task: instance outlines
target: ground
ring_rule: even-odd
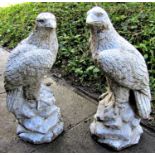
[[[102,152],[115,152],[111,149],[106,147],[107,146],[102,146],[95,142],[92,138],[89,131],[89,126],[96,111],[97,106],[97,102],[91,98],[81,92],[75,88],[69,85],[63,80],[57,80],[50,77],[46,77],[44,82],[50,87],[51,87],[55,96],[57,101],[57,105],[61,108],[61,112],[64,120],[65,126],[65,130],[62,135],[61,135],[54,141],[52,143],[39,145],[34,145],[24,142],[17,137],[16,132],[16,125],[17,123],[15,118],[12,114],[7,111],[6,106],[6,94],[4,88],[3,78],[3,74],[5,67],[6,61],[9,55],[9,53],[1,49],[0,52],[0,102],[0,122],[1,126],[0,131],[0,152],[23,152],[21,153],[32,152],[78,152],[78,153],[82,152],[84,153],[89,152],[93,152],[97,153]],[[155,133],[148,129],[143,126],[144,132],[139,144],[126,149],[120,152],[155,152]]]
[[[71,85],[81,92],[87,96],[88,96],[96,101],[98,101],[98,99],[102,92],[106,92],[106,88],[105,79],[106,81],[105,77],[102,77],[102,81],[99,80],[98,82],[100,82],[100,87],[103,89],[98,90],[95,85],[96,81],[91,83],[91,81],[84,81],[81,83],[78,82],[77,77],[76,77],[72,75],[67,75],[69,76],[64,75],[63,70],[64,69],[59,68],[54,66],[51,71],[51,76],[55,77],[57,79],[65,79],[65,83],[66,82],[70,85]],[[153,93],[152,94],[152,99],[151,101],[152,105],[152,109],[151,116],[149,120],[142,120],[141,123],[145,126],[151,130],[155,132],[155,103],[155,99]]]

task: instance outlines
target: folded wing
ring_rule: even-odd
[[[97,62],[98,62],[100,66],[109,78],[113,80],[120,85],[134,91],[137,107],[139,114],[142,118],[148,118],[151,111],[151,106],[150,102],[151,98],[149,86],[149,80],[147,68],[144,60],[142,57],[138,57],[131,52],[127,51],[121,51],[118,49],[112,49],[110,50],[106,50],[99,52],[98,51],[99,55],[97,57]]]

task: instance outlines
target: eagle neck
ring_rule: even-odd
[[[52,50],[54,49],[52,48],[58,48],[57,45],[58,47],[58,42],[57,38],[56,31],[55,29],[50,29],[36,28],[33,32],[28,39],[28,43],[32,44],[38,47],[39,48],[47,49]]]
[[[99,51],[101,51],[114,48],[117,46],[117,42],[118,36],[119,35],[113,27],[109,28],[111,29],[105,30],[101,30],[97,28],[92,28],[91,31],[91,44],[90,46],[92,55],[96,55]]]

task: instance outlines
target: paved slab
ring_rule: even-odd
[[[58,99],[57,102],[59,104],[64,120],[65,126],[65,130],[64,134],[65,136],[65,134],[69,128],[72,128],[77,125],[91,115],[92,117],[92,113],[94,113],[96,109],[96,106],[92,103],[90,104],[86,99],[82,100],[82,97],[76,94],[70,90],[66,90],[66,88],[57,84],[52,84],[55,93],[56,99],[59,93],[62,97],[62,99]],[[42,146],[46,147],[45,143],[44,145],[34,145],[26,143],[22,141],[17,137],[15,133],[16,131],[16,126],[17,124],[15,119],[13,115],[7,111],[6,106],[6,94],[0,94],[0,103],[1,101],[0,108],[0,121],[2,128],[0,128],[0,152],[33,152],[38,149]],[[58,139],[62,137],[63,137],[63,135],[61,135]],[[64,99],[65,97],[65,96],[69,99]],[[70,97],[73,97],[73,101],[72,98]],[[71,96],[69,97],[66,96]]]
[[[62,84],[58,83],[56,83],[53,79],[49,78],[46,78],[44,82],[47,83],[51,83],[51,89],[52,89],[57,101],[57,105],[61,108],[61,110],[63,117],[65,125],[65,130],[66,130],[72,127],[80,122],[85,119],[94,114],[95,114],[96,110],[96,105],[88,100],[75,93],[74,92],[72,87],[67,87]]]
[[[65,125],[65,130],[63,134],[59,136],[56,140],[49,144],[35,145],[24,142],[17,137],[15,133],[16,131],[16,125],[17,123],[13,115],[7,111],[6,106],[6,93],[0,93],[0,122],[1,126],[0,131],[0,152],[80,152],[97,152],[95,153],[104,152],[102,153],[109,152],[115,152],[111,149],[109,149],[98,144],[91,138],[89,130],[89,126],[91,122],[97,107],[96,103],[94,103],[87,99],[79,95],[74,92],[72,87],[64,85],[63,83],[56,83],[52,78],[47,78],[43,81],[50,86],[51,82],[51,87],[55,95],[58,104],[61,109],[61,113],[62,113]],[[134,146],[124,150],[121,152],[155,152],[155,134],[148,131],[145,131],[140,141],[139,145]],[[8,53],[1,54],[0,50],[0,73],[3,73],[5,64],[8,56]],[[3,81],[1,78],[0,83],[0,92],[4,91],[3,85]]]
[[[5,92],[4,87],[4,82],[3,84],[4,77],[3,72],[4,74],[5,67],[9,54],[10,53],[4,50],[5,49],[0,48],[0,82],[1,80],[0,85],[0,93]]]
[[[51,86],[56,98],[58,106],[60,106],[64,121],[65,125],[65,132],[69,129],[73,127],[94,114],[96,110],[96,105],[85,99],[79,95],[78,95],[72,91],[72,88],[69,89],[64,86],[60,84],[57,84],[54,80],[50,78],[46,78],[44,83],[48,83],[51,82]],[[1,128],[0,131],[0,138],[1,136],[0,143],[0,152],[31,152],[40,147],[40,145],[36,146],[31,144],[26,143],[22,141],[17,137],[15,133],[16,131],[16,121],[13,115],[7,111],[6,106],[6,94],[4,93],[5,94],[0,94],[0,103],[1,101],[0,107],[1,111],[0,116],[0,122],[4,128],[5,129]],[[0,92],[4,92],[3,75],[4,70],[6,61],[7,61],[8,53],[4,51],[2,52],[4,53],[0,53],[2,62],[0,65],[0,73],[2,73],[2,79],[0,82]]]
[[[92,117],[89,118],[78,125],[71,129],[65,134],[52,143],[45,146],[40,146],[40,148],[34,151],[37,152],[42,152],[40,153],[47,152],[62,152],[69,153],[67,152],[89,153],[110,153],[117,152],[109,148],[103,146],[95,142],[90,135],[89,128],[89,126],[92,120],[91,119]],[[124,153],[126,152],[127,153],[131,152],[135,153],[144,152],[144,153],[149,152],[155,152],[155,146],[154,148],[155,140],[155,135],[145,132],[143,135],[139,144],[126,149],[120,152]]]
[[[14,115],[8,112],[6,106],[6,94],[4,93],[5,94],[0,94],[0,126],[0,152],[30,152],[34,151],[35,147],[36,146],[31,145],[20,140],[16,135],[16,127],[17,123],[15,118]]]

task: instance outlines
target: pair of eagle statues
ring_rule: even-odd
[[[101,101],[106,97],[108,93],[112,92],[114,99],[114,104],[121,104],[124,102],[128,102],[131,95],[132,94],[134,98],[134,102],[128,104],[135,104],[134,112],[137,117],[146,119],[150,117],[149,116],[151,111],[151,97],[149,85],[149,79],[147,67],[145,61],[143,57],[138,50],[125,39],[121,36],[118,33],[113,26],[107,13],[105,10],[97,6],[90,9],[87,13],[86,24],[89,25],[91,32],[90,42],[90,46],[92,57],[94,61],[102,70],[106,77],[109,88],[108,92],[100,96]],[[57,25],[55,16],[51,13],[44,12],[38,15],[36,19],[36,25],[34,30],[29,36],[29,37],[20,42],[17,47],[12,50],[6,67],[5,76],[5,88],[8,97],[21,87],[23,93],[23,98],[27,100],[37,100],[40,88],[41,82],[44,77],[50,70],[55,62],[58,50],[58,43],[56,33],[56,29]],[[10,112],[13,102],[6,103]],[[96,115],[97,121],[104,121],[104,119]]]

